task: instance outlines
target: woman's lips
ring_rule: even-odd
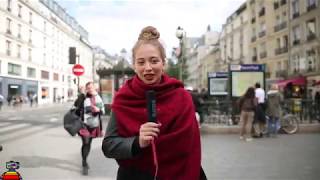
[[[145,77],[144,78],[147,80],[153,80],[154,76],[153,74],[147,74],[143,76]]]

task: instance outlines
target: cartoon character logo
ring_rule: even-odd
[[[22,180],[22,178],[20,174],[15,170],[19,169],[20,165],[20,163],[18,162],[12,161],[8,161],[10,162],[6,162],[6,169],[7,167],[8,171],[4,172],[0,178],[0,180]]]

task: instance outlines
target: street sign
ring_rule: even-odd
[[[73,74],[76,76],[80,76],[84,74],[84,67],[83,66],[79,64],[75,64],[72,69]]]

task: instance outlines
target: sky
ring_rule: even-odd
[[[173,47],[177,47],[179,43],[175,35],[177,27],[180,26],[185,30],[187,37],[199,37],[205,33],[208,25],[210,25],[212,30],[221,31],[222,25],[226,22],[226,18],[230,16],[245,0],[55,0],[89,32],[89,42],[93,45],[97,45],[101,47],[110,54],[120,54],[121,49],[125,48],[129,53],[137,39],[142,28],[150,25],[156,27],[160,33],[160,39],[169,54]]]

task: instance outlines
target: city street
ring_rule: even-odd
[[[83,180],[87,179],[94,180],[115,180],[117,165],[115,161],[104,157],[101,150],[101,145],[102,137],[93,141],[92,149],[88,159],[90,167],[89,176],[81,176],[81,166],[80,150],[81,142],[80,138],[69,136],[62,126],[62,117],[71,105],[69,104],[59,104],[55,106],[40,107],[32,109],[26,108],[20,110],[14,109],[0,112],[0,144],[2,144],[4,149],[0,154],[0,173],[6,172],[5,163],[11,160],[20,162],[20,169],[18,169],[24,180]],[[202,152],[203,166],[209,180],[218,179],[216,180],[226,179],[239,180],[237,179],[252,180],[268,179],[283,180],[298,180],[302,179],[315,180],[319,179],[320,175],[320,134],[310,134],[280,135],[276,138],[255,139],[251,142],[240,141],[238,135],[224,135],[202,134]]]

